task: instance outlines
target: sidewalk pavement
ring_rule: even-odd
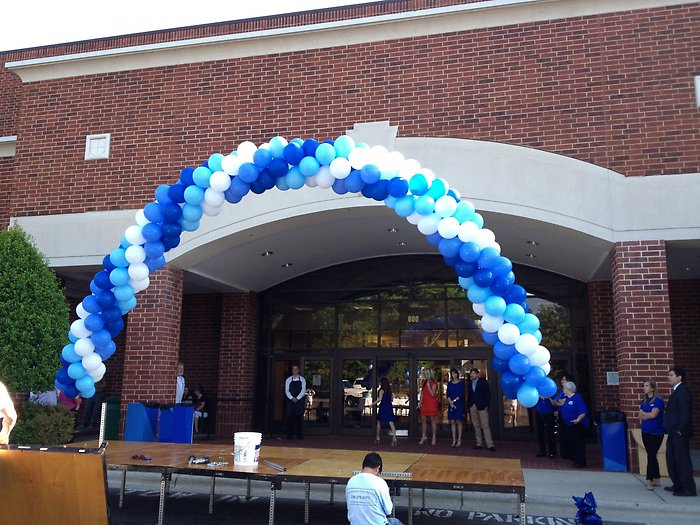
[[[591,471],[524,469],[526,492],[526,512],[528,516],[541,516],[573,519],[577,511],[571,496],[582,496],[587,492],[593,492],[598,505],[598,513],[605,524],[609,524],[698,525],[700,513],[700,498],[679,498],[657,486],[653,491],[646,490],[644,476],[638,474]],[[515,523],[518,508],[517,499],[514,495],[466,492],[446,491],[426,490],[426,508],[439,509],[466,511],[466,523],[497,522]],[[180,500],[189,496],[209,494],[209,478],[180,475],[172,477],[171,492]],[[150,473],[128,472],[126,488],[130,491],[159,491],[159,476]],[[238,480],[217,479],[216,495],[245,495],[245,482]],[[301,483],[286,483],[278,493],[279,498],[298,500],[300,513],[303,509],[304,488]],[[328,502],[330,494],[328,485],[311,485],[312,514],[315,502]],[[398,510],[397,517],[406,522],[407,490],[394,499]],[[254,481],[252,495],[261,498],[269,498],[269,484]],[[109,490],[119,489],[120,472],[108,471]],[[339,504],[344,502],[344,489],[337,486],[334,497]],[[413,491],[415,512],[421,507],[421,492]],[[671,484],[668,478],[662,478],[663,487]],[[700,486],[700,477],[695,481]]]

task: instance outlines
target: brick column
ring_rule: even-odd
[[[181,318],[183,274],[181,270],[165,266],[150,276],[150,286],[137,295],[138,305],[128,316],[123,363],[122,390],[122,432],[124,427],[126,403],[138,401],[147,401],[159,403],[174,403],[175,399],[177,364],[179,357],[179,349]]]
[[[219,364],[218,399],[216,418],[216,436],[232,437],[234,432],[253,430],[252,425],[254,401],[254,387],[257,341],[258,297],[253,293],[223,294],[221,306],[221,322]]]
[[[616,243],[613,255],[612,266],[616,345],[618,352],[618,367],[620,374],[620,406],[627,414],[630,428],[639,426],[639,420],[635,417],[642,395],[642,382],[649,377],[656,378],[663,396],[668,397],[670,388],[666,381],[667,370],[673,365],[673,346],[669,292],[667,274],[666,250],[664,241],[633,241]]]
[[[615,322],[612,281],[596,281],[588,283],[588,299],[590,316],[591,338],[592,370],[594,397],[598,409],[611,409],[620,407],[620,393],[619,386],[608,385],[606,373],[618,371],[618,364],[616,344]]]

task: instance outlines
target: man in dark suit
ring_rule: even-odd
[[[489,422],[489,414],[488,410],[491,398],[490,387],[486,379],[480,377],[480,371],[476,368],[472,368],[469,373],[470,379],[467,389],[467,408],[474,426],[476,441],[475,449],[483,449],[484,439],[488,450],[495,451],[494,443],[491,434]]]
[[[672,492],[674,496],[697,496],[696,486],[693,476],[693,468],[690,455],[690,440],[692,436],[692,401],[690,392],[683,383],[685,379],[685,371],[679,367],[673,367],[668,374],[668,378],[673,390],[668,402],[664,418],[664,428],[668,436],[666,450],[666,458],[669,475],[673,484],[670,488],[665,486],[665,490]]]

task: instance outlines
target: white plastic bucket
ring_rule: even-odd
[[[257,432],[238,432],[234,434],[234,465],[241,466],[253,466],[258,464],[262,438],[262,434]]]

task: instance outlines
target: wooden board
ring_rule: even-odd
[[[0,488],[1,500],[0,521],[4,524],[43,525],[108,524],[108,516],[104,453],[95,451],[81,453],[77,449],[66,451],[41,450],[37,447],[29,450],[0,449]]]
[[[520,460],[475,457],[431,455],[426,455],[418,461],[411,467],[412,481],[450,484],[479,485],[495,487],[517,487],[524,488],[524,480]]]

